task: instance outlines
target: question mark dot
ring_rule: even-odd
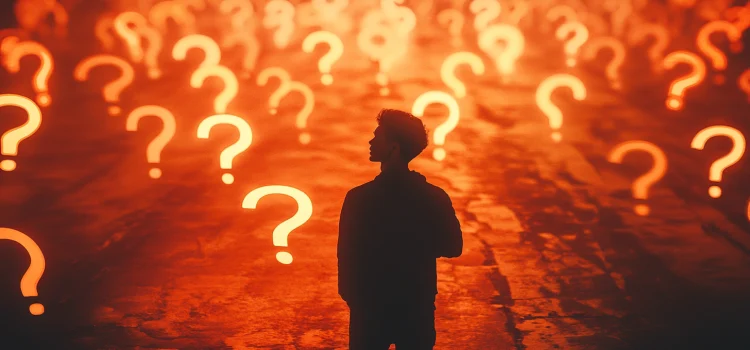
[[[111,116],[115,116],[120,114],[121,112],[121,108],[117,106],[111,106],[108,108],[108,112]]]
[[[725,79],[724,75],[720,74],[716,74],[718,75],[715,75],[713,80],[716,85],[722,85],[725,83]]]
[[[233,175],[227,173],[222,175],[222,181],[226,184],[231,184],[234,182],[234,178]]]
[[[333,82],[333,78],[331,74],[324,74],[321,78],[321,82],[322,84],[327,86],[332,84]]]
[[[12,160],[4,160],[0,162],[0,169],[1,169],[5,171],[13,171],[16,167],[16,162]]]
[[[709,195],[713,198],[717,198],[721,196],[722,192],[721,188],[720,188],[717,186],[710,186],[708,190]]]
[[[148,77],[152,79],[156,79],[160,77],[161,76],[161,72],[159,69],[153,68],[148,70]]]
[[[378,72],[376,76],[376,82],[380,85],[387,85],[388,82],[388,78],[386,74],[382,72]]]
[[[380,94],[381,96],[385,96],[389,95],[390,91],[387,87],[382,87],[380,90]]]
[[[45,107],[49,105],[51,101],[49,94],[45,93],[40,93],[38,97],[37,96],[37,101],[41,107],[42,106]]]
[[[40,315],[44,313],[44,307],[42,304],[38,303],[34,303],[29,306],[29,310],[32,315]]]
[[[446,157],[446,153],[444,149],[442,148],[438,148],[433,151],[433,158],[438,161],[442,161]]]
[[[559,132],[556,131],[551,134],[551,139],[556,142],[560,142],[562,140],[562,136],[560,132]]]
[[[274,115],[277,114],[277,109],[275,108],[271,108],[270,110],[270,114]]]
[[[293,260],[293,258],[291,254],[287,252],[278,252],[276,255],[276,260],[283,264],[291,264],[291,263]]]
[[[149,170],[149,176],[154,179],[157,179],[161,177],[162,173],[163,172],[159,169],[157,168],[153,168]]]
[[[676,111],[681,109],[682,105],[682,104],[681,100],[677,97],[673,96],[671,96],[667,99],[666,104],[669,109],[674,110]]]
[[[311,135],[308,133],[303,133],[299,135],[299,142],[306,145],[307,143],[308,145],[311,140]]]
[[[649,214],[650,213],[650,209],[647,205],[641,204],[639,204],[634,207],[634,212],[639,215],[641,216],[645,216]]]
[[[573,58],[567,58],[566,63],[567,66],[570,67],[574,67],[576,64],[576,60]]]

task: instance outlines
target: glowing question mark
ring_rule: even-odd
[[[38,104],[43,107],[48,106],[51,102],[51,98],[48,91],[48,81],[54,69],[54,63],[51,54],[45,47],[38,43],[33,41],[27,41],[17,42],[18,38],[14,37],[6,37],[2,42],[2,52],[5,56],[3,62],[10,73],[18,73],[20,70],[20,61],[22,57],[29,55],[34,55],[40,58],[40,65],[35,74],[33,80],[33,87],[37,95],[36,99]]]
[[[267,84],[270,77],[277,77],[280,81],[279,87],[273,92],[269,98],[269,112],[272,114],[276,114],[281,98],[289,92],[291,88],[291,82],[292,82],[290,74],[282,68],[278,67],[268,67],[261,71],[256,78],[256,84],[263,86]]]
[[[242,69],[241,76],[244,78],[249,78],[256,65],[260,52],[260,43],[255,35],[242,35],[233,37],[236,39],[229,41],[229,46],[239,45],[244,46],[245,52],[242,63]]]
[[[42,276],[45,269],[45,258],[39,246],[32,239],[22,232],[8,228],[0,228],[0,239],[10,240],[20,244],[26,250],[30,257],[30,264],[28,268],[21,279],[20,284],[21,292],[24,297],[38,296],[37,285]],[[44,306],[40,303],[34,303],[29,306],[29,310],[32,315],[40,315],[44,313]]]
[[[277,28],[274,33],[273,40],[276,47],[280,49],[286,48],[291,38],[295,26],[294,22],[295,6],[286,0],[270,0],[264,7],[265,15],[263,19],[263,25],[267,28]]]
[[[470,4],[469,8],[472,13],[475,14],[474,25],[475,30],[479,32],[488,27],[491,22],[501,15],[501,8],[500,3],[496,0],[473,0]]]
[[[617,164],[621,164],[625,154],[635,150],[645,151],[651,155],[654,163],[652,168],[645,174],[637,178],[632,184],[633,197],[645,201],[648,197],[649,188],[663,177],[667,169],[667,158],[663,151],[657,146],[650,142],[640,141],[630,141],[624,142],[614,147],[610,152],[608,156],[608,161]],[[635,213],[642,216],[648,215],[650,211],[649,205],[643,204],[637,204],[634,208]]]
[[[727,59],[724,53],[713,45],[710,41],[710,35],[716,32],[724,32],[732,43],[731,47],[732,51],[737,52],[742,49],[741,40],[742,33],[734,26],[730,22],[717,20],[709,22],[702,26],[696,37],[696,44],[703,54],[710,58],[713,68],[719,72],[725,71],[727,64]],[[716,84],[723,84],[725,80],[723,74],[719,73],[714,80]]]
[[[738,85],[742,91],[746,93],[748,96],[748,100],[750,103],[750,69],[746,69],[738,78]]]
[[[447,26],[452,38],[452,45],[458,46],[462,43],[461,34],[463,28],[465,20],[463,15],[461,11],[455,9],[449,8],[451,9],[445,9],[438,13],[437,18],[438,23],[443,26]]]
[[[376,81],[381,87],[380,94],[384,96],[389,93],[388,83],[389,79],[386,73],[390,70],[395,61],[403,55],[406,51],[405,44],[396,38],[394,30],[382,25],[374,25],[362,28],[357,38],[359,48],[364,52],[372,59],[378,60],[379,66],[379,71],[376,77]],[[382,38],[383,42],[379,45],[373,41],[377,38]]]
[[[239,154],[245,151],[252,143],[252,130],[246,121],[238,116],[227,114],[216,114],[205,119],[199,124],[197,132],[197,137],[203,139],[207,139],[211,130],[215,125],[222,124],[227,124],[235,126],[239,132],[240,136],[238,141],[222,151],[220,155],[220,169],[231,170],[232,168],[233,159]],[[222,174],[222,181],[226,184],[232,184],[234,181],[234,176],[228,173]]]
[[[424,93],[417,97],[414,102],[412,108],[412,114],[420,118],[424,115],[424,111],[428,105],[435,103],[444,104],[449,110],[448,118],[445,122],[436,127],[434,133],[434,143],[438,146],[433,152],[433,158],[438,161],[442,161],[445,157],[446,153],[443,147],[447,134],[451,132],[458,124],[460,117],[460,110],[459,105],[455,98],[446,92],[440,91],[432,90]]]
[[[84,81],[88,79],[89,71],[94,67],[104,65],[111,65],[117,67],[122,72],[119,78],[109,83],[103,87],[103,94],[105,101],[112,103],[119,103],[119,96],[122,90],[131,84],[134,78],[134,69],[125,61],[118,57],[110,55],[94,55],[83,60],[74,68],[74,78],[78,81]],[[108,111],[110,115],[118,115],[121,111],[120,106],[109,106]]]
[[[607,78],[609,79],[610,83],[615,90],[619,90],[621,88],[621,84],[619,71],[625,61],[626,55],[626,50],[624,44],[614,37],[608,36],[603,37],[595,37],[588,41],[581,49],[581,58],[585,60],[591,60],[595,59],[597,55],[603,48],[607,48],[611,50],[613,54],[613,58],[608,63],[605,70]]]
[[[195,48],[200,49],[204,54],[204,58],[200,65],[201,66],[210,66],[219,65],[221,58],[221,50],[218,44],[210,37],[199,34],[192,34],[183,37],[174,44],[172,51],[172,55],[173,59],[181,61],[186,59],[188,50]]]
[[[176,131],[176,122],[172,113],[164,107],[153,105],[147,105],[136,108],[128,116],[126,122],[126,131],[137,131],[140,119],[146,116],[158,116],[162,121],[164,126],[158,136],[149,143],[146,153],[147,157],[147,163],[156,164],[160,163],[161,155],[162,150],[173,137]],[[162,171],[155,167],[149,170],[149,176],[155,180],[161,177]]]
[[[333,33],[326,31],[317,31],[308,35],[304,40],[302,46],[303,50],[307,53],[312,53],[316,46],[320,43],[324,42],[329,45],[330,49],[326,54],[321,57],[318,63],[319,71],[324,74],[321,77],[321,82],[325,85],[329,85],[333,82],[333,78],[330,73],[332,65],[342,56],[344,47],[341,39]]]
[[[167,21],[170,17],[173,20],[180,26],[184,33],[191,33],[195,31],[195,17],[188,11],[186,6],[174,0],[167,0],[155,4],[149,11],[148,16],[150,22],[156,26],[159,31],[166,34],[168,30]]]
[[[312,90],[306,85],[297,81],[293,81],[289,83],[289,87],[287,93],[294,91],[300,92],[303,96],[305,100],[305,103],[302,109],[297,115],[295,123],[297,128],[302,130],[306,128],[308,119],[314,108],[314,95]],[[300,143],[307,144],[310,142],[311,138],[310,134],[306,132],[302,132],[299,136]]]
[[[27,114],[28,118],[26,122],[20,126],[10,130],[0,136],[0,155],[16,156],[18,153],[18,147],[19,143],[29,137],[37,131],[41,124],[41,111],[37,105],[31,100],[21,95],[7,94],[0,94],[0,107],[9,106],[16,106],[25,110]],[[13,171],[16,167],[16,162],[12,160],[2,160],[0,163],[0,169],[7,171]]]
[[[539,84],[535,96],[536,102],[541,111],[547,116],[551,128],[556,131],[551,134],[551,138],[556,142],[562,141],[562,134],[558,131],[561,127],[563,122],[563,115],[560,109],[551,102],[551,95],[554,90],[560,87],[569,87],[573,93],[573,97],[579,101],[585,100],[587,93],[586,88],[580,79],[572,75],[566,74],[556,74],[547,78]]]
[[[510,75],[515,69],[515,63],[522,54],[525,47],[525,39],[522,33],[516,26],[508,24],[495,24],[484,29],[479,35],[478,42],[478,46],[491,57],[495,60],[495,63],[499,72],[504,75]],[[506,42],[505,48],[498,48],[496,43],[499,40]]]
[[[553,23],[558,21],[562,18],[564,23],[573,22],[579,20],[576,11],[571,7],[567,5],[561,4],[550,8],[546,14],[546,18],[548,21]],[[549,24],[545,23],[544,31],[549,31]]]
[[[244,0],[223,0],[219,6],[219,11],[222,13],[227,15],[232,14],[231,19],[232,30],[233,30],[232,36],[236,36],[249,26],[248,25],[254,13],[253,7],[251,2]]]
[[[669,33],[665,27],[654,23],[644,23],[630,30],[630,35],[628,38],[629,43],[632,45],[642,42],[648,37],[651,37],[655,40],[648,50],[648,56],[652,64],[653,71],[659,73],[663,71],[662,63],[664,56],[664,52],[669,44]]]
[[[467,64],[475,75],[483,75],[485,71],[484,63],[480,57],[472,52],[466,51],[454,53],[447,57],[441,66],[440,73],[441,79],[445,84],[447,86],[452,89],[457,98],[464,98],[466,95],[466,86],[456,77],[455,72],[456,67],[460,64]]]
[[[224,90],[214,99],[214,111],[218,114],[224,114],[229,104],[236,96],[238,92],[239,86],[238,80],[232,71],[225,66],[217,65],[210,66],[201,66],[192,74],[190,82],[191,87],[196,88],[201,88],[208,77],[212,76],[220,78],[224,83]]]
[[[709,180],[715,182],[721,182],[723,171],[728,167],[734,164],[743,156],[746,146],[744,135],[738,130],[729,126],[719,125],[715,125],[703,129],[697,133],[691,142],[691,148],[702,150],[708,139],[717,136],[725,136],[730,138],[733,142],[733,147],[730,153],[714,161],[710,167],[709,174]],[[718,186],[714,185],[709,187],[708,192],[712,198],[717,198],[721,196],[723,190]]]
[[[158,56],[161,51],[163,45],[162,38],[156,29],[149,27],[144,27],[139,29],[139,31],[147,40],[149,44],[144,54],[144,62],[147,68],[147,74],[151,79],[155,79],[161,76],[161,72],[158,66]]]
[[[110,15],[105,15],[100,17],[96,20],[94,31],[97,38],[102,45],[105,50],[110,51],[114,49],[115,41],[114,37],[109,33],[109,29],[113,29],[114,16]]]
[[[262,197],[272,194],[282,194],[293,198],[297,203],[298,209],[294,216],[278,225],[273,232],[273,246],[288,247],[288,235],[294,230],[306,222],[312,215],[312,203],[309,197],[304,192],[292,187],[280,185],[261,186],[247,194],[243,200],[242,205],[242,209],[255,209],[258,202]],[[292,254],[285,252],[277,252],[276,257],[277,261],[283,264],[290,264],[293,260]]]
[[[569,67],[574,67],[576,64],[576,56],[580,47],[588,40],[589,33],[587,28],[581,23],[577,21],[570,21],[562,24],[556,31],[556,36],[558,40],[565,40],[571,33],[574,36],[569,40],[567,40],[564,46],[564,50],[567,57],[566,64]]]
[[[706,66],[702,59],[695,54],[687,51],[675,51],[666,56],[663,61],[663,66],[667,69],[671,69],[679,63],[685,63],[690,65],[694,68],[691,73],[683,77],[672,82],[669,89],[669,95],[666,101],[666,106],[670,109],[675,111],[682,110],[684,103],[684,93],[686,89],[697,85],[705,79],[706,71]]]
[[[141,46],[141,37],[138,31],[139,28],[147,27],[147,20],[139,13],[131,11],[127,11],[121,13],[116,16],[113,22],[113,26],[116,33],[124,40],[129,52],[131,60],[136,63],[140,63],[143,59],[144,55],[143,49]],[[136,28],[130,28],[131,24]]]

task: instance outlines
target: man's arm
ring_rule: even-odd
[[[443,191],[440,192],[438,203],[438,214],[436,222],[438,223],[437,234],[437,254],[436,258],[443,257],[452,258],[459,257],[462,253],[463,244],[461,227],[449,196]]]
[[[338,292],[342,299],[349,303],[351,294],[351,289],[353,272],[352,267],[352,239],[354,219],[353,215],[352,200],[347,192],[341,211],[339,223],[339,234],[337,246],[338,272]]]

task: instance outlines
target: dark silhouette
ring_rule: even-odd
[[[421,120],[406,112],[396,110],[384,109],[377,115],[378,125],[370,142],[370,161],[381,163],[381,172],[374,180],[354,188],[347,193],[340,216],[338,247],[338,292],[350,308],[350,350],[388,349],[394,343],[399,350],[432,349],[435,343],[434,305],[437,288],[436,259],[440,257],[457,257],[461,255],[463,245],[461,229],[449,196],[441,189],[427,182],[424,176],[408,169],[408,163],[427,147],[427,133]]]

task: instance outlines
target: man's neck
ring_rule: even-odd
[[[390,173],[398,173],[407,172],[409,171],[408,164],[409,163],[397,162],[381,162],[381,173],[389,174]]]

